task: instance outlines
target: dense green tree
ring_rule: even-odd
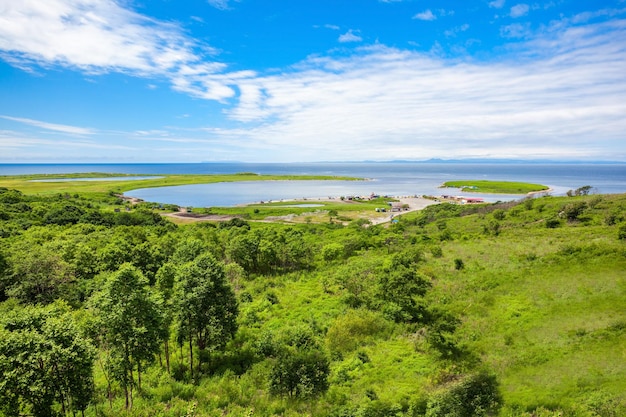
[[[330,372],[330,366],[328,358],[321,351],[314,349],[290,348],[283,351],[275,360],[271,371],[270,380],[270,392],[277,395],[286,395],[290,397],[309,398],[317,397],[327,391],[329,387],[328,376]]]
[[[26,198],[22,192],[18,190],[12,189],[8,189],[4,187],[0,187],[0,203],[13,204],[21,202],[26,200]]]
[[[219,262],[210,254],[204,254],[179,269],[176,282],[177,320],[180,341],[185,340],[189,341],[190,355],[190,371],[193,377],[193,346],[194,342],[200,351],[210,354],[212,351],[221,350],[234,335],[237,329],[238,304],[235,295],[226,278],[223,264]]]
[[[429,400],[427,406],[426,417],[473,417],[492,416],[496,415],[502,404],[502,399],[499,390],[499,385],[494,375],[482,372],[477,374],[468,376],[459,381],[452,384],[446,389],[432,396]]]
[[[283,231],[284,235],[283,239],[284,243],[279,250],[279,258],[280,266],[286,271],[291,271],[307,269],[311,266],[313,259],[313,253],[312,246],[306,240],[304,235],[301,231],[290,228],[288,228]]]
[[[0,412],[7,416],[19,416],[25,411],[35,416],[49,416],[55,414],[55,410],[59,410],[65,415],[85,410],[91,401],[94,389],[92,374],[95,351],[91,345],[81,334],[67,307],[61,304],[56,304],[49,307],[28,307],[14,310],[0,322]]]
[[[49,247],[33,245],[25,252],[14,253],[11,259],[12,272],[6,285],[6,294],[16,298],[23,303],[33,303],[48,304],[59,298],[72,299],[72,284],[75,280],[74,272],[70,265],[63,260],[60,253]]]
[[[407,251],[391,256],[390,262],[382,267],[379,280],[379,298],[384,301],[383,310],[387,316],[398,322],[419,322],[423,323],[427,321],[428,314],[425,306],[420,300],[426,293],[432,283],[417,272],[417,264],[423,257],[422,251]]]
[[[342,244],[336,242],[332,242],[323,246],[321,250],[321,256],[324,261],[329,262],[339,259],[343,257],[344,249]]]
[[[258,271],[258,263],[260,239],[258,235],[251,233],[243,233],[236,235],[229,241],[226,252],[229,260],[238,264],[248,273]]]
[[[207,247],[201,240],[194,238],[190,238],[179,241],[174,252],[172,256],[171,261],[176,264],[182,264],[193,261],[197,257],[201,254],[207,251]]]
[[[161,266],[157,272],[155,285],[157,290],[162,298],[163,302],[163,335],[164,351],[167,371],[170,372],[170,358],[169,345],[170,327],[173,321],[174,315],[174,304],[173,297],[175,280],[177,272],[177,266],[170,262],[168,262]]]
[[[164,338],[163,315],[159,301],[150,291],[147,280],[139,270],[130,264],[124,264],[118,271],[110,275],[105,283],[104,288],[93,296],[92,300],[96,315],[99,342],[103,348],[109,351],[110,360],[108,365],[114,377],[124,389],[127,409],[132,406],[133,390],[135,383],[133,371],[137,369],[137,384],[141,389],[141,375],[145,365],[153,361],[156,353],[160,350],[160,341]]]
[[[81,218],[85,213],[82,208],[74,204],[68,203],[54,206],[46,213],[43,219],[45,224],[53,224],[62,225],[75,224],[79,222]]]

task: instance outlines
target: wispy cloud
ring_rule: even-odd
[[[60,162],[66,162],[96,160],[100,161],[105,160],[108,155],[111,160],[122,152],[131,155],[138,150],[128,145],[117,143],[103,143],[93,139],[87,139],[69,140],[65,138],[50,137],[42,138],[8,130],[1,130],[0,135],[0,159],[4,162],[49,162],[53,160]],[[59,154],[58,150],[63,148],[63,152]]]
[[[529,12],[530,8],[529,5],[525,4],[518,4],[514,6],[512,6],[510,12],[510,16],[514,18],[517,18],[525,16]]]
[[[59,65],[77,68],[97,73],[109,71],[126,71],[140,74],[170,71],[183,62],[193,62],[197,59],[192,50],[193,45],[182,34],[178,26],[153,20],[123,8],[117,3],[111,0],[48,0],[44,2],[2,0],[3,12],[0,16],[0,48],[8,58],[26,65]]]
[[[208,3],[213,7],[220,10],[226,10],[230,9],[229,2],[230,4],[230,0],[207,0]]]
[[[505,3],[505,0],[494,0],[489,3],[489,7],[499,9],[503,7]]]
[[[526,38],[532,34],[530,23],[514,23],[509,25],[505,25],[500,28],[500,33],[502,37],[507,38]]]
[[[203,150],[209,154],[219,141],[229,145],[225,153],[249,160],[272,160],[274,150],[294,160],[425,158],[429,157],[480,155],[505,156],[544,155],[569,156],[595,149],[621,150],[624,159],[623,134],[626,130],[626,80],[623,73],[626,60],[626,19],[589,24],[599,12],[583,14],[541,28],[541,32],[535,35],[528,24],[518,23],[501,28],[503,37],[519,38],[502,48],[504,54],[497,61],[447,60],[434,55],[390,48],[378,44],[338,55],[315,56],[283,70],[264,74],[248,71],[230,72],[226,65],[197,52],[202,48],[177,25],[150,19],[122,6],[128,3],[109,0],[70,0],[22,1],[0,0],[0,50],[4,59],[23,67],[65,67],[91,74],[118,72],[154,79],[168,79],[174,90],[202,99],[222,101],[228,119],[221,128],[210,127],[201,132],[178,134],[158,129],[106,136],[107,144],[94,142],[103,133],[92,129],[3,115],[4,120],[25,124],[56,133],[57,141],[0,134],[0,154],[22,147],[53,149],[55,143],[64,143],[79,157],[89,157],[87,150],[101,145],[103,158],[110,147],[125,147],[128,139],[156,143],[195,144],[186,151],[196,160]],[[414,19],[433,20],[444,15],[442,11],[430,9],[416,15]],[[170,160],[170,151],[156,146],[151,159]],[[517,4],[510,13],[522,16],[530,11]],[[59,137],[69,134],[79,136],[75,143]],[[466,25],[451,29],[450,35],[466,29]],[[504,7],[504,2],[492,1],[490,7]],[[348,31],[344,36],[359,38],[358,32]]]
[[[421,20],[426,21],[431,21],[436,20],[436,17],[430,9],[425,10],[425,11],[418,13],[413,16],[413,19]]]
[[[444,33],[446,37],[454,37],[459,33],[466,31],[470,28],[469,24],[462,24],[464,25],[454,27],[454,28],[445,31]]]
[[[623,76],[623,64],[626,60],[626,50],[620,46],[626,44],[626,20],[583,27],[555,27],[518,46],[510,58],[496,64],[469,62],[448,62],[440,58],[380,46],[365,48],[351,57],[315,58],[301,64],[297,71],[274,76],[248,78],[241,82],[241,102],[228,113],[233,120],[245,123],[246,128],[212,132],[230,138],[236,137],[272,148],[289,150],[291,158],[306,160],[380,158],[480,155],[511,156],[545,155],[572,156],[596,142],[594,149],[614,149],[623,139],[626,123],[626,80]],[[459,145],[459,138],[464,138],[464,145]]]
[[[92,135],[96,132],[92,129],[87,128],[51,123],[25,118],[8,116],[4,115],[0,115],[0,118],[45,129],[57,132],[76,135]]]
[[[351,29],[346,32],[346,33],[339,36],[338,41],[343,43],[352,42],[360,42],[362,41],[362,37],[358,35]]]
[[[585,23],[593,19],[600,17],[612,17],[621,15],[626,14],[626,9],[603,9],[591,12],[585,12],[575,15],[572,19],[572,23]]]
[[[204,98],[223,100],[236,94],[220,82],[220,73],[226,69],[226,65],[215,61],[211,61],[196,51],[202,50],[204,54],[214,52],[208,45],[199,45],[193,40],[187,37],[181,28],[175,24],[152,19],[122,7],[122,3],[111,0],[48,0],[44,2],[0,0],[0,54],[3,59],[21,68],[30,68],[59,66],[94,74],[120,72],[142,77],[169,77],[174,89]]]

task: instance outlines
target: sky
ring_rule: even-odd
[[[0,163],[223,162],[285,162],[456,159],[485,159],[626,161],[626,0],[130,0],[0,0]]]

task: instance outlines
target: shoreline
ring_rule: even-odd
[[[406,196],[389,196],[389,198],[397,199],[400,204],[409,206],[405,209],[400,211],[389,211],[384,213],[371,211],[364,211],[358,215],[355,219],[367,219],[371,224],[371,226],[392,222],[394,218],[401,215],[421,210],[431,205],[440,203],[427,198],[414,196],[410,197]],[[190,213],[183,211],[181,206],[181,211],[163,214],[164,216],[181,220],[187,223],[207,221],[227,221],[240,216],[236,215],[210,214],[200,214]],[[341,200],[337,197],[328,197],[304,198],[286,199],[274,202],[295,203],[310,204],[316,201],[330,201],[343,203],[347,205],[352,204],[357,204],[357,202],[350,200]],[[312,213],[303,213],[299,214],[291,213],[280,216],[268,216],[267,218],[258,220],[250,220],[256,222],[277,222],[298,223],[293,219],[309,217]],[[267,204],[263,202],[257,202],[255,203],[241,204],[234,207],[244,207]],[[320,210],[320,212],[326,212],[329,210]]]

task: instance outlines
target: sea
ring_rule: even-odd
[[[147,201],[196,207],[231,206],[249,203],[301,199],[311,200],[352,196],[368,196],[372,194],[387,196],[461,195],[460,190],[439,188],[444,182],[454,180],[473,180],[516,181],[542,184],[550,187],[549,195],[564,195],[570,190],[589,185],[592,193],[605,194],[626,193],[626,163],[530,163],[508,162],[497,163],[459,162],[330,162],[308,163],[245,163],[231,162],[223,163],[209,162],[205,163],[66,164],[0,164],[0,175],[92,173],[136,174],[139,179],[143,175],[191,174],[230,174],[246,172],[261,174],[292,175],[320,175],[358,177],[362,181],[262,181],[201,184],[131,190],[124,194]],[[472,197],[480,197],[489,202],[517,200],[525,196],[472,193]]]

